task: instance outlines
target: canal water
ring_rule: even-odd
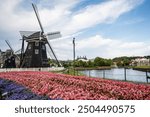
[[[126,73],[124,68],[112,68],[114,69],[106,70],[85,70],[80,72],[87,76],[95,77],[104,78],[111,79],[120,80],[124,80],[126,79],[128,81],[143,82],[143,83],[147,82],[146,77],[146,72],[139,71],[131,69],[126,69]],[[148,75],[150,75],[149,73]]]

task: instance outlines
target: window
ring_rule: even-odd
[[[35,42],[35,46],[39,46],[39,42]]]
[[[37,49],[35,49],[35,54],[39,54],[39,50]]]

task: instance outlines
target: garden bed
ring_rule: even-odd
[[[25,87],[18,84],[12,81],[0,78],[0,100],[47,100],[51,99],[45,96],[38,95],[30,91],[30,90]]]
[[[102,79],[100,78],[90,78],[83,76],[75,76],[45,72],[35,72],[28,71],[24,72],[4,72],[0,73],[1,78],[13,81],[29,89],[34,93],[38,95],[48,96],[51,99],[80,100],[78,99],[85,100],[108,100],[112,99],[117,100],[141,100],[150,99],[150,85],[148,84],[139,84],[128,82],[119,81]]]

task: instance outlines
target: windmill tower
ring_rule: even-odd
[[[46,46],[47,44],[49,48],[52,56],[52,59],[56,62],[58,66],[61,66],[60,62],[58,60],[54,51],[52,47],[48,41],[48,38],[51,39],[62,37],[61,36],[60,32],[53,32],[46,34],[44,32],[43,26],[42,26],[38,12],[37,8],[35,4],[32,4],[32,6],[34,10],[35,14],[39,24],[41,31],[20,31],[22,38],[22,45],[21,52],[20,63],[20,67],[28,67],[26,68],[33,67],[47,67],[49,66],[48,61],[47,54],[47,50]],[[27,46],[25,51],[24,45],[25,47],[25,42],[27,42]]]

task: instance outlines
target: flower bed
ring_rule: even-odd
[[[3,100],[39,100],[50,99],[47,97],[41,96],[31,92],[30,90],[24,87],[13,82],[9,80],[3,79],[0,78],[0,99]]]
[[[126,82],[110,80],[108,80],[97,78],[90,78],[82,76],[75,76],[59,74],[46,72],[29,72],[25,71],[27,72],[14,72],[0,73],[0,77],[14,81],[28,88],[33,92],[39,95],[46,95],[52,99],[88,99],[93,100],[98,99],[98,100],[102,99],[103,100],[114,99],[119,100],[117,99],[129,100],[133,100],[138,99],[136,100],[150,99],[150,85],[142,84],[138,84]]]

